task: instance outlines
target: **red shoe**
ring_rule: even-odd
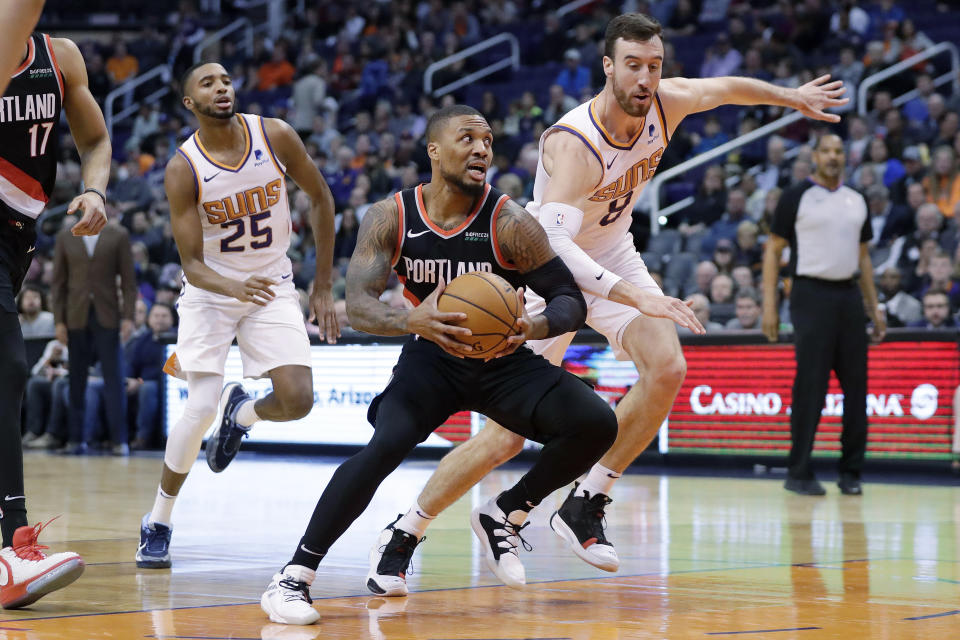
[[[49,522],[32,527],[26,526],[20,527],[14,532],[13,546],[0,549],[0,606],[5,609],[13,609],[27,606],[49,593],[69,585],[83,573],[85,566],[83,559],[77,554],[72,552],[62,552],[48,556],[42,552],[47,546],[37,544],[37,538],[42,530]]]

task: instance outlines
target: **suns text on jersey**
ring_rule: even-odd
[[[202,206],[210,224],[223,224],[229,220],[233,220],[268,210],[279,202],[283,186],[280,178],[263,185],[244,190],[222,199],[202,202]]]
[[[640,160],[615,180],[600,188],[588,200],[594,202],[605,202],[613,199],[617,199],[629,193],[641,183],[649,180],[653,177],[661,159],[664,150],[662,146],[649,156]]]
[[[447,259],[415,259],[404,256],[403,259],[406,272],[406,278],[414,283],[437,283],[441,276],[448,284],[453,278],[468,272],[475,271],[492,272],[492,262],[455,261]]]
[[[52,93],[34,94],[3,96],[0,100],[0,123],[7,122],[21,121],[48,120],[54,118],[56,114],[56,94]]]

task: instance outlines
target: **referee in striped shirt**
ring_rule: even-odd
[[[831,371],[835,371],[844,396],[838,487],[844,495],[862,495],[860,476],[867,444],[866,396],[867,382],[867,354],[866,313],[873,321],[872,337],[876,342],[882,339],[886,328],[884,318],[880,315],[867,244],[873,235],[866,201],[861,194],[843,184],[845,161],[843,141],[837,135],[824,135],[818,141],[813,156],[817,169],[811,179],[785,190],[777,206],[763,261],[763,332],[772,343],[778,340],[777,287],[780,257],[787,244],[791,247],[789,272],[794,278],[789,302],[794,327],[796,363],[791,420],[791,445],[785,489],[804,495],[825,495],[825,490],[812,473],[811,454]]]

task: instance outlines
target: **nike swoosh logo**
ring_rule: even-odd
[[[25,499],[25,496],[10,496],[9,494],[5,496],[5,501],[11,501],[19,499]]]
[[[204,182],[208,182],[210,181],[222,173],[223,172],[218,172],[208,177],[204,177]]]
[[[27,251],[27,253],[31,253],[35,251],[36,247],[35,246],[31,246]]]
[[[618,475],[609,473],[606,475],[610,478],[617,479],[621,477],[622,476]]]
[[[290,274],[286,274],[288,275],[281,276],[281,279],[289,279],[287,278],[291,277],[292,273]]]
[[[599,281],[603,276],[605,272],[606,271],[602,271],[600,275],[596,276],[595,279]]]
[[[615,162],[619,154],[615,154],[615,156],[611,159],[609,163],[606,164],[606,168],[609,170],[614,162]]]
[[[430,229],[415,233],[413,233],[412,230],[408,230],[407,237],[410,238],[415,238],[423,235],[430,232]]]
[[[302,544],[300,546],[301,550],[305,552],[314,556],[319,556],[323,558],[324,554],[314,552],[308,549]]]
[[[433,517],[428,516],[423,513],[418,509],[417,508],[416,512],[419,517],[426,519],[433,519]]]

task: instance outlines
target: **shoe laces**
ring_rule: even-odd
[[[391,541],[379,547],[381,558],[378,568],[378,574],[404,576],[414,574],[412,559],[416,547],[427,539],[426,535],[418,540],[415,536],[404,531],[397,529],[391,525],[389,528],[393,531]]]
[[[612,503],[612,499],[603,494],[595,494],[592,497],[588,491],[584,491],[581,515],[592,536],[596,538],[598,544],[608,544],[604,534],[607,524],[605,516],[605,507]]]
[[[309,585],[303,581],[298,581],[290,577],[285,576],[279,582],[280,589],[285,602],[289,602],[298,600],[302,600],[311,605],[313,602],[309,594]]]
[[[502,552],[518,555],[517,547],[522,545],[523,549],[528,552],[532,552],[533,548],[521,535],[521,531],[529,525],[529,521],[521,525],[517,525],[505,518],[501,529],[505,531],[506,535],[504,536],[497,535],[496,530],[494,530],[494,535],[497,540],[497,546],[502,549]],[[500,542],[506,542],[509,548],[504,548],[500,547]]]
[[[60,517],[59,515],[52,518],[45,523],[39,523],[30,529],[27,542],[13,547],[14,553],[20,558],[24,560],[35,561],[41,561],[45,559],[47,555],[42,552],[50,548],[45,545],[41,545],[37,543],[39,533],[52,522]]]

